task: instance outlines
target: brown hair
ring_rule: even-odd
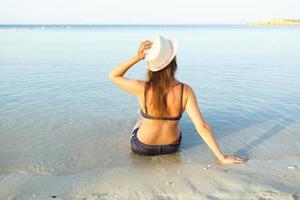
[[[148,70],[147,74],[146,89],[146,93],[149,88],[150,84],[152,87],[152,103],[155,115],[159,117],[165,116],[167,112],[168,114],[167,99],[168,89],[170,82],[170,81],[175,79],[175,73],[177,69],[177,67],[176,56],[175,56],[172,61],[168,64],[168,66],[161,70],[156,72],[151,72],[153,71]]]

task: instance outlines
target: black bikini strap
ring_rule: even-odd
[[[149,114],[147,113],[146,100],[146,94],[148,86],[147,82],[145,85],[144,92],[144,106],[146,114]]]
[[[185,84],[181,83],[181,91],[180,104],[180,113],[178,114],[182,114],[182,108],[183,94],[184,85]]]

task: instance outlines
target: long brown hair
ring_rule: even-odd
[[[155,115],[159,117],[165,116],[167,112],[168,114],[167,100],[168,88],[171,81],[175,79],[175,73],[177,69],[177,67],[176,56],[175,56],[172,61],[168,64],[168,66],[161,70],[156,72],[151,72],[153,71],[148,70],[147,74],[146,89],[146,93],[150,85],[152,86],[152,103]]]

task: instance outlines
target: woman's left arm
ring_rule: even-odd
[[[116,68],[112,70],[109,74],[109,79],[120,88],[125,91],[132,94],[137,96],[139,94],[143,91],[144,85],[144,81],[137,80],[133,80],[122,76],[128,71],[128,69],[140,61],[144,59],[145,55],[144,49],[145,50],[151,48],[152,43],[150,41],[146,40],[140,44],[137,54],[132,57],[132,58],[121,64]]]

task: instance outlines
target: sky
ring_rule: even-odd
[[[0,0],[0,24],[242,24],[248,22],[278,18],[283,18],[300,19],[300,0]]]

